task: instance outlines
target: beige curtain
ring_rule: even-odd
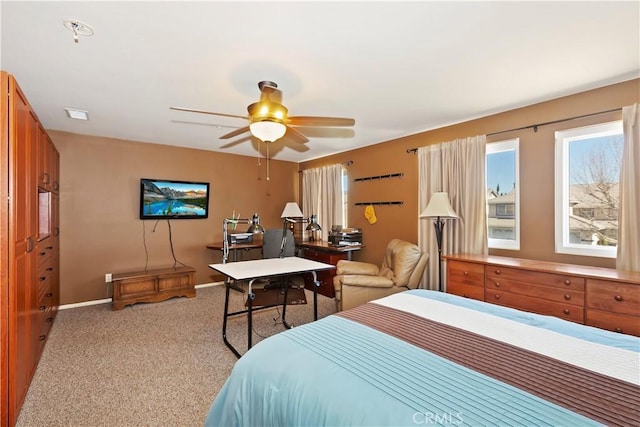
[[[442,255],[457,253],[487,254],[486,195],[485,170],[486,136],[481,135],[424,147],[418,149],[419,172],[418,215],[425,209],[433,193],[443,191],[448,193],[451,205],[460,218],[454,220],[446,220],[442,242]],[[419,246],[430,254],[428,272],[423,276],[421,287],[428,289],[438,289],[438,253],[433,220],[428,218],[419,218]],[[446,271],[443,270],[444,285],[446,289]],[[442,268],[446,270],[446,265],[443,261]]]
[[[640,109],[637,103],[633,105],[624,107],[622,111],[623,115],[623,121],[624,143],[622,159],[620,182],[620,197],[618,219],[618,238],[616,268],[621,270],[640,271],[640,223],[638,219],[640,215]]]
[[[326,240],[331,226],[335,224],[342,224],[342,208],[343,204],[342,181],[342,170],[343,166],[340,164],[333,165],[305,170],[303,172],[302,195],[303,203],[302,210],[305,217],[314,214],[318,215],[318,222],[322,229],[323,240]]]

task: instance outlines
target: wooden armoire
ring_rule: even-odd
[[[0,393],[2,401],[0,427],[14,426],[54,320],[59,303],[59,154],[13,76],[3,71],[0,74],[0,85],[2,89],[0,97],[0,201],[0,256],[1,260],[0,271]]]

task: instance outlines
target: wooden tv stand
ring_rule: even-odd
[[[141,302],[159,302],[174,297],[195,297],[195,269],[187,266],[146,270],[114,274],[112,278],[113,287],[112,310],[120,310],[126,306]]]

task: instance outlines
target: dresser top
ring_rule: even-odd
[[[543,272],[562,274],[566,274],[588,278],[592,278],[634,283],[640,285],[640,272],[625,271],[607,268],[541,261],[490,255],[456,254],[443,256],[445,260],[459,261],[506,267],[511,267]]]

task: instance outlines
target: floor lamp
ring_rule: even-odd
[[[451,206],[447,192],[434,192],[427,206],[420,215],[421,218],[435,218],[434,226],[438,251],[438,263],[439,285],[438,289],[441,293],[443,290],[442,259],[442,240],[443,230],[445,223],[445,219],[453,219],[458,218],[458,216]]]

